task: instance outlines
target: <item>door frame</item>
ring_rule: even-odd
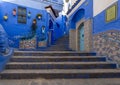
[[[93,44],[92,37],[92,20],[91,19],[85,20],[84,18],[82,19],[76,23],[76,38],[77,36],[76,43],[77,41],[76,46],[76,50],[79,51],[80,51],[80,39],[79,35],[81,34],[79,34],[80,26],[83,22],[84,24],[84,52],[91,52],[93,47],[92,42]],[[83,52],[83,51],[82,50],[82,52]]]

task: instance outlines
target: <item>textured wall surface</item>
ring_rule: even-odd
[[[110,30],[105,32],[104,32],[94,35],[94,44],[93,42],[94,49],[98,54],[99,55],[105,56],[109,57],[109,58],[114,60],[115,61],[119,62],[120,64],[120,31],[116,30]]]
[[[69,45],[70,49],[75,50],[76,50],[76,43],[77,45],[76,38],[76,30],[70,30],[69,33]]]
[[[23,49],[36,49],[36,37],[34,37],[34,38],[26,40],[21,40],[20,42],[20,46],[19,44],[20,47],[18,48]]]

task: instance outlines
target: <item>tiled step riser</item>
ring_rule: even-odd
[[[22,52],[24,53],[14,53],[14,56],[96,56],[96,53],[51,53],[53,52],[50,53],[46,53],[48,52],[44,53],[36,53],[32,52],[34,53],[30,52],[26,53]]]
[[[86,64],[88,65],[82,64],[75,64],[77,65],[70,64],[66,65],[68,64],[61,64],[63,65],[57,64],[42,64],[44,65],[38,64],[37,65],[35,64],[36,65],[32,64],[27,65],[29,64],[25,65],[18,65],[14,64],[16,65],[8,65],[7,64],[6,69],[115,69],[116,68],[116,64]]]
[[[104,58],[100,57],[102,58],[61,58],[58,57],[54,58],[13,58],[9,61],[14,62],[97,62],[106,61],[106,58],[102,57]]]
[[[33,73],[29,73],[25,74],[27,73],[19,74],[14,74],[16,73],[11,74],[7,73],[9,74],[2,74],[0,75],[0,79],[35,79],[39,78],[48,79],[81,79],[96,78],[120,78],[120,73],[66,73],[68,74],[64,73],[56,73],[54,74],[55,73],[50,74],[52,73],[45,73],[47,74],[41,73],[35,73],[31,74]]]

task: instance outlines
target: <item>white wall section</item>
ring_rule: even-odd
[[[96,16],[97,15],[107,8],[114,3],[118,1],[119,0],[93,0],[93,8],[94,12],[93,10],[93,16]]]

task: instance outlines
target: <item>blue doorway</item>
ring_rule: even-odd
[[[79,40],[80,47],[80,51],[84,51],[85,50],[85,46],[84,41],[85,40],[84,37],[84,23],[82,23],[79,28],[79,32],[80,42]]]

